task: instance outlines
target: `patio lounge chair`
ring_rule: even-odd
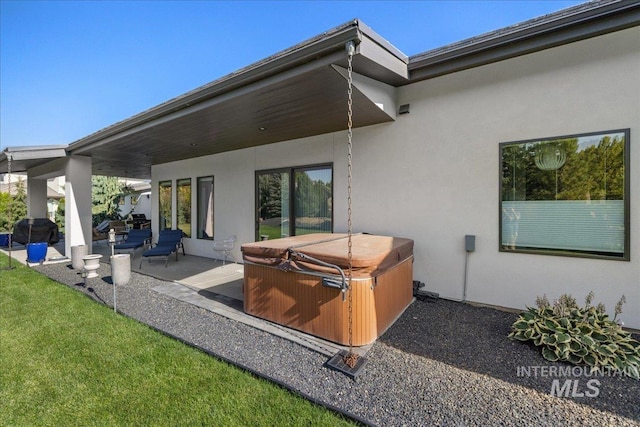
[[[115,245],[114,249],[118,251],[123,250],[131,250],[132,258],[134,257],[136,249],[142,247],[150,246],[151,242],[151,229],[133,229],[129,231],[127,239],[123,242]]]
[[[176,254],[176,262],[178,259],[178,249],[182,247],[183,256],[185,256],[184,246],[182,241],[183,235],[183,231],[179,229],[175,230],[161,230],[156,245],[143,253],[140,262],[140,269],[142,266],[143,257],[149,258],[149,263],[151,257],[165,256],[165,267],[167,267],[169,257],[174,251]]]
[[[109,226],[110,220],[105,220],[103,221],[95,227],[96,230],[101,233],[105,233],[109,230]]]

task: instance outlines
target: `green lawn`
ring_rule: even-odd
[[[159,426],[209,425],[216,426],[351,425],[350,421],[311,403],[271,383],[260,379],[159,333],[136,321],[113,313],[112,309],[94,302],[84,295],[56,282],[14,261],[15,270],[0,271],[0,420],[0,424],[10,426],[40,425],[59,426],[82,425]],[[6,267],[9,259],[0,253],[0,267]]]

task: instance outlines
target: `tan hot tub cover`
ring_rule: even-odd
[[[242,245],[243,260],[262,265],[277,266],[289,265],[293,270],[319,272],[336,274],[335,270],[292,257],[290,251],[304,254],[330,264],[337,265],[346,272],[348,268],[348,234],[328,234],[316,233],[267,241],[263,241]],[[376,276],[413,255],[413,240],[404,238],[365,234],[353,234],[352,239],[352,267],[353,277],[369,277]]]
[[[343,301],[341,289],[323,286],[323,277],[338,279],[342,278],[336,269],[306,260],[306,256],[340,267],[348,277],[348,234],[322,234],[318,233],[245,244],[241,247],[245,264],[244,297],[244,308],[247,313],[342,344],[348,344],[348,302]],[[352,343],[357,346],[368,344],[378,338],[397,318],[412,301],[413,239],[365,234],[353,234],[352,242]]]

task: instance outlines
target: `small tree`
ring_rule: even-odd
[[[97,225],[104,220],[117,220],[122,219],[119,210],[119,200],[132,192],[132,189],[124,185],[122,185],[117,177],[97,176],[92,176],[92,215],[93,225]]]
[[[23,180],[19,180],[16,184],[16,193],[13,197],[13,206],[12,204],[13,220],[14,224],[20,220],[26,218],[27,214],[27,199],[26,188]]]
[[[23,181],[21,180],[15,183],[16,192],[13,196],[8,193],[0,193],[0,230],[5,231],[10,231],[14,224],[20,220],[25,218],[27,213],[26,200],[26,189]]]
[[[12,217],[11,212],[11,208],[10,204],[13,198],[7,193],[2,192],[0,195],[0,231],[10,231],[12,223],[11,219]]]
[[[58,207],[55,213],[55,222],[58,226],[60,231],[64,233],[65,217],[65,198],[61,198],[58,202]]]

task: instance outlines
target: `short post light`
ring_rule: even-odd
[[[114,254],[115,256],[114,250],[116,239],[116,234],[114,229],[113,228],[109,230],[108,235],[108,241],[111,247],[111,251],[112,253],[111,257],[111,261],[113,264]],[[113,288],[114,296],[113,294],[114,306],[114,312],[117,312],[116,297],[117,299],[116,289],[116,285],[114,281]]]
[[[115,229],[110,229],[108,233],[108,241],[111,246],[112,257],[114,254],[114,248],[116,240],[116,234],[114,230]]]

